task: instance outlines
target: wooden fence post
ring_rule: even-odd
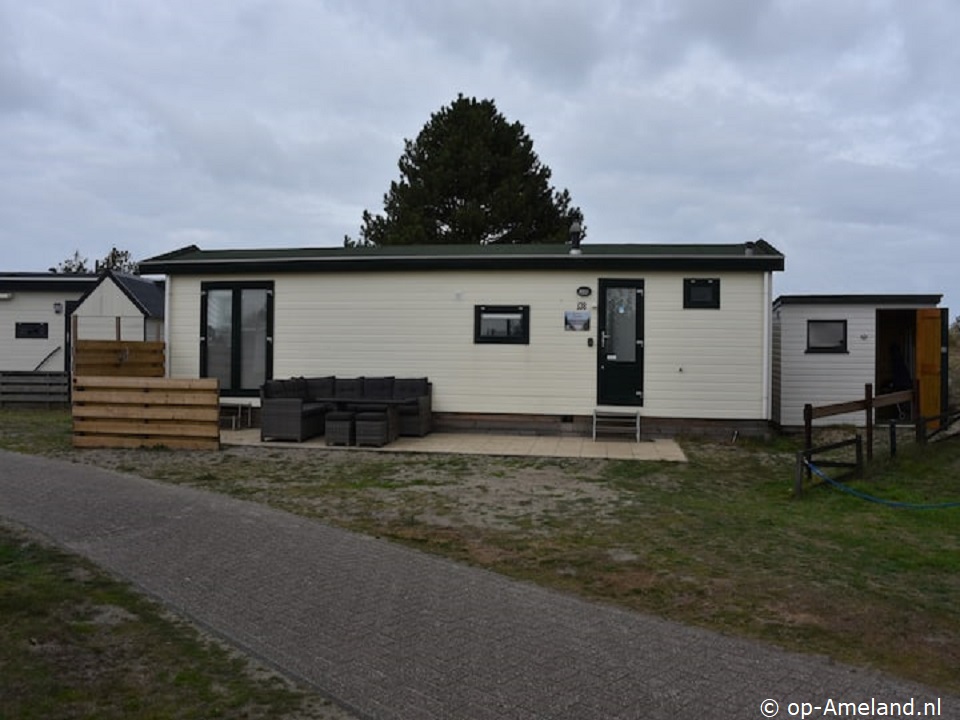
[[[856,458],[856,477],[863,477],[864,462],[863,461],[863,446],[861,437],[859,434],[855,436],[856,444],[855,442]]]
[[[802,497],[803,492],[804,462],[805,453],[802,451],[797,453],[795,467],[794,492],[794,497],[798,499]]]
[[[803,415],[804,419],[804,450],[808,451],[813,448],[812,435],[813,406],[809,403],[804,405]],[[806,474],[807,478],[810,479],[810,471],[807,467]]]
[[[71,356],[68,361],[69,374],[73,375],[75,368],[75,361],[76,347],[78,340],[78,323],[79,319],[76,314],[72,314],[70,318],[70,342]]]
[[[873,457],[874,427],[873,389],[873,386],[870,382],[865,385],[865,400],[864,400],[866,420],[867,454],[867,460],[872,463]]]
[[[914,396],[912,405],[913,415],[915,421],[916,441],[917,445],[924,445],[926,442],[926,424],[922,415],[920,406],[921,390],[921,380],[917,378],[914,384]]]

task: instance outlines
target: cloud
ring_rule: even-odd
[[[523,123],[558,188],[567,188],[586,216],[589,242],[724,242],[765,237],[788,253],[788,271],[777,284],[832,287],[926,285],[924,292],[956,288],[960,271],[951,243],[960,226],[954,199],[960,189],[960,120],[954,84],[960,11],[950,0],[908,5],[890,0],[734,0],[722,3],[707,0],[483,1],[213,0],[204,3],[35,0],[4,5],[0,13],[0,238],[8,269],[47,268],[78,248],[88,256],[101,256],[113,245],[129,247],[138,258],[199,240],[208,247],[339,244],[344,234],[356,235],[364,208],[379,212],[406,138],[414,138],[433,112],[462,94],[493,99],[506,118]]]

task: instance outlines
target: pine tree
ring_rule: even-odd
[[[490,100],[467,99],[460,95],[452,104],[434,113],[414,141],[405,140],[405,151],[398,163],[402,178],[393,182],[384,198],[384,215],[364,211],[359,244],[345,237],[345,245],[469,244],[566,242],[572,221],[583,222],[580,208],[571,207],[569,191],[558,192],[550,186],[551,169],[542,164],[533,149],[533,143],[520,122],[509,123]]]

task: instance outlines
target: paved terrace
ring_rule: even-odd
[[[851,667],[587,601],[245,501],[96,468],[0,451],[0,517],[39,531],[66,548],[86,556],[238,646],[330,696],[359,717],[380,720],[636,720],[733,720],[800,717],[801,703],[829,708],[828,702],[914,702],[918,714],[927,702],[939,703],[939,718],[960,718],[960,698],[872,671]],[[810,711],[806,718],[835,717],[837,713]]]
[[[672,438],[637,442],[627,439],[597,439],[569,436],[546,436],[435,432],[423,437],[402,437],[382,448],[358,448],[386,452],[441,453],[548,457],[599,458],[657,461],[686,462],[686,457],[678,444]],[[272,447],[326,447],[322,436],[309,439],[303,443],[276,441],[261,442],[259,429],[221,430],[221,442],[230,445],[260,445]],[[349,451],[359,449],[334,447],[330,449]]]

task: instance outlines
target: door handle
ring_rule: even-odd
[[[606,331],[601,331],[600,335],[601,347],[602,349],[606,347],[606,343],[610,336]]]

